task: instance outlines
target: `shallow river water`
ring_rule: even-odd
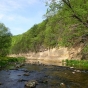
[[[28,64],[18,69],[13,69],[9,70],[3,69],[5,70],[0,70],[0,88],[25,88],[25,82],[29,81],[30,80],[36,80],[38,83],[38,85],[36,85],[36,88],[88,88],[88,70],[80,70],[73,68],[61,66],[55,66],[39,65],[34,65]],[[63,84],[65,85],[62,85]]]

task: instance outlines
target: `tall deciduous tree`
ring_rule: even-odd
[[[54,15],[52,14],[57,14],[55,13],[59,11],[60,13],[60,10],[64,10],[62,11],[64,12],[61,17],[63,16],[64,17],[70,17],[74,18],[81,23],[86,27],[88,28],[88,15],[87,17],[88,11],[88,0],[75,0],[77,1],[73,0],[49,0],[49,2],[47,1],[48,4],[47,5],[48,7],[46,16],[49,16],[47,17]]]
[[[78,1],[72,0],[62,0],[65,6],[71,11],[72,15],[72,17],[76,19],[80,22],[86,27],[88,28],[88,15],[87,17],[88,11],[87,12],[88,8],[88,1],[86,0],[76,0]]]
[[[0,23],[0,56],[5,56],[9,53],[9,49],[11,44],[11,35],[12,35],[7,27],[4,27],[6,26],[2,23]]]

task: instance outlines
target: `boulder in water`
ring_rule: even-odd
[[[25,87],[28,88],[35,88],[38,83],[36,80],[30,80],[32,81],[25,82]]]

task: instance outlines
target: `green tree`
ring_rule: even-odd
[[[0,56],[6,56],[9,52],[9,51],[11,44],[11,37],[12,35],[7,27],[4,27],[6,26],[2,23],[0,23]]]
[[[86,27],[88,27],[88,16],[87,18],[88,10],[87,12],[88,8],[88,1],[86,0],[77,0],[75,3],[75,0],[62,0],[64,4],[66,7],[67,8],[68,8],[72,15],[71,16],[76,19],[80,22]]]
[[[60,11],[62,11],[61,18],[63,19],[64,17],[64,19],[68,17],[73,18],[75,19],[81,23],[86,27],[88,28],[88,15],[87,17],[88,11],[87,12],[88,8],[88,1],[86,0],[80,0],[74,1],[76,0],[51,0],[48,2],[47,0],[48,5],[47,3],[48,8],[47,11],[46,16],[49,16],[47,17],[54,15],[58,12],[60,13]]]

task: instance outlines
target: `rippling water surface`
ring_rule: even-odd
[[[68,67],[59,66],[55,66],[39,65],[32,65],[28,64],[22,67],[23,68],[8,70],[1,70],[0,73],[0,88],[25,88],[24,86],[26,81],[31,80],[36,80],[38,83],[38,85],[36,85],[36,88],[88,88],[88,71],[86,70],[80,70]],[[27,74],[29,75],[24,75]],[[63,84],[65,85],[62,85]]]

